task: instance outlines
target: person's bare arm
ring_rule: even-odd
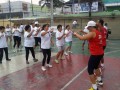
[[[41,36],[43,36],[50,32],[51,34],[53,31],[53,29],[49,30],[51,31],[46,31],[41,33]]]
[[[33,29],[27,37],[29,37],[33,34],[34,30]]]
[[[61,40],[65,35],[64,33],[63,35],[57,38],[59,40]]]
[[[35,34],[34,36],[37,36],[38,34],[41,30],[41,28],[39,28]]]
[[[83,36],[79,35],[78,33],[74,32],[74,35],[81,40],[88,40],[93,38],[97,35],[93,32],[91,32]]]

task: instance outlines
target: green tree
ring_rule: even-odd
[[[64,4],[65,3],[59,0],[53,0],[53,6],[54,8],[58,7],[62,7]],[[38,2],[41,3],[42,1],[46,2],[41,6],[41,9],[45,7],[46,5],[49,9],[50,7],[50,0],[41,0]]]

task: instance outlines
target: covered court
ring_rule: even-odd
[[[4,63],[0,65],[0,90],[88,90],[89,87],[91,87],[91,83],[90,83],[87,71],[87,65],[89,56],[89,52],[87,47],[87,43],[86,43],[84,51],[82,49],[82,41],[79,40],[75,38],[73,40],[73,46],[72,48],[73,54],[70,55],[65,57],[65,60],[61,60],[59,64],[55,64],[54,60],[57,50],[55,46],[52,49],[52,62],[53,68],[48,68],[47,71],[43,72],[41,69],[41,67],[42,53],[37,51],[36,56],[39,60],[39,62],[34,63],[30,55],[30,63],[28,66],[25,62],[25,55],[24,46],[22,51],[17,53],[13,53],[11,48],[10,53],[9,55],[12,61],[10,62],[6,62],[4,58],[3,62]],[[107,47],[105,51],[105,68],[103,71],[103,76],[102,76],[104,83],[103,87],[99,87],[99,90],[120,90],[120,46],[120,40],[110,40],[108,41],[107,42]]]

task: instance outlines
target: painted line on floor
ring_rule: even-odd
[[[83,70],[78,73],[80,74],[78,74],[71,80],[62,88],[59,90],[63,90],[67,87],[80,76],[87,68],[87,65]]]
[[[59,90],[65,90],[65,88],[66,88],[73,82],[80,76],[84,73],[84,71],[88,70],[87,69],[87,66],[81,71],[72,79],[62,88]],[[112,53],[114,53],[120,51],[120,50],[116,50],[114,51],[106,52],[105,55]]]

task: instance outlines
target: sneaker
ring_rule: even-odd
[[[46,71],[46,68],[43,66],[41,67],[42,71]]]
[[[67,51],[70,53],[72,53],[72,51]]]
[[[63,54],[68,55],[68,53],[66,52]]]
[[[26,64],[29,64],[28,60],[27,62],[26,60]]]
[[[18,50],[13,50],[14,53],[18,52],[16,51]]]
[[[18,51],[22,51],[22,49],[18,49]]]
[[[8,58],[8,59],[5,60],[10,61],[12,60]]]
[[[19,52],[19,50],[18,48],[16,52]]]
[[[97,85],[103,86],[101,85],[103,85],[103,81],[102,80],[100,81],[97,80]]]
[[[50,64],[45,65],[50,68],[53,66]]]
[[[64,56],[59,59],[61,60],[65,60],[65,57]]]
[[[60,63],[59,62],[56,58],[55,61],[56,63]]]
[[[33,59],[35,63],[36,61],[37,63],[38,59]]]
[[[92,87],[89,89],[87,90],[99,90],[97,89],[99,88],[95,89]]]

